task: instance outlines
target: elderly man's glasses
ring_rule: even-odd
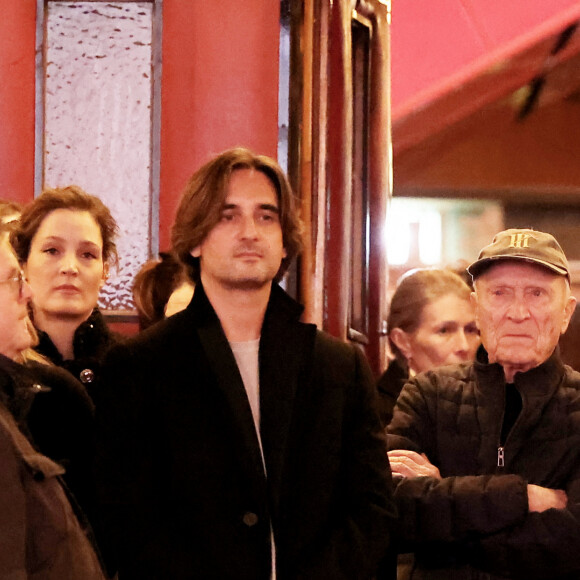
[[[18,295],[20,299],[23,294],[23,289],[26,279],[22,270],[19,270],[17,274],[7,279],[0,282],[0,284],[10,284],[16,286],[18,290]]]

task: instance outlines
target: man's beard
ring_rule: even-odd
[[[262,289],[265,286],[271,284],[273,278],[264,276],[256,277],[248,278],[222,278],[221,282],[226,289],[233,290],[239,290],[250,291]]]

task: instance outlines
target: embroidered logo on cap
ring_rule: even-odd
[[[565,254],[556,239],[549,233],[528,229],[509,229],[498,233],[494,236],[492,243],[484,247],[480,252],[478,259],[468,267],[468,271],[474,279],[488,267],[500,260],[522,260],[534,263],[551,270],[559,275],[564,275],[570,280],[569,266]]]
[[[529,248],[529,239],[532,237],[531,234],[523,233],[515,233],[510,235],[510,243],[508,247],[513,248]]]

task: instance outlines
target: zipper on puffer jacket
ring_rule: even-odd
[[[497,467],[502,469],[505,465],[505,450],[504,446],[500,445],[499,447],[498,445],[497,462]]]
[[[512,395],[509,402],[513,421],[508,431],[504,434],[504,422],[506,418],[508,399],[506,396],[506,400],[500,424],[500,430],[497,451],[497,471],[503,471],[505,467],[505,454],[507,443],[510,439],[511,435],[521,419],[523,408],[523,398],[521,394],[514,385],[506,385],[506,395],[507,395],[507,388],[511,386],[511,391]],[[520,402],[516,403],[514,396],[516,392]],[[517,414],[512,413],[517,409]],[[517,407],[512,406],[517,404]]]
[[[500,433],[498,438],[497,455],[497,461],[496,466],[499,471],[503,470],[505,466],[505,443],[507,442],[502,440],[502,432],[501,432],[505,414],[505,409],[500,423]]]

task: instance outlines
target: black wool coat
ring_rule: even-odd
[[[298,321],[302,309],[277,286],[273,286],[261,334],[259,354],[261,433],[265,463],[264,467],[248,399],[234,357],[216,315],[200,283],[188,308],[111,351],[105,363],[102,394],[97,403],[98,451],[97,475],[103,510],[115,548],[121,579],[270,579],[271,527],[275,538],[277,579],[371,579],[389,543],[389,532],[394,513],[385,443],[377,412],[376,392],[367,363],[358,350]]]

